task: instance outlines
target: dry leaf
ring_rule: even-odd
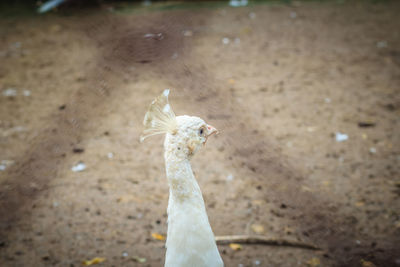
[[[307,127],[307,129],[308,132],[313,132],[317,130],[317,127],[315,126],[311,126]]]
[[[151,234],[154,239],[162,241],[166,240],[166,237],[163,235],[157,233],[153,233]]]
[[[106,259],[107,258],[96,257],[90,260],[87,260],[83,261],[83,265],[88,266],[101,263],[105,261]]]
[[[242,249],[242,246],[240,244],[234,243],[230,243],[229,246],[232,250],[237,251]]]
[[[365,203],[361,201],[360,202],[356,202],[355,205],[356,207],[360,207],[364,206]]]
[[[265,227],[259,224],[254,224],[252,225],[251,226],[252,231],[256,233],[261,234],[265,232],[264,228]]]
[[[249,27],[245,27],[241,28],[240,32],[243,34],[250,34],[252,31],[253,30]]]
[[[367,140],[368,139],[368,135],[364,133],[362,133],[362,139]]]
[[[232,85],[235,84],[235,80],[234,79],[230,79],[229,78],[228,83]]]
[[[311,267],[315,267],[320,265],[320,261],[319,259],[314,257],[315,258],[313,258],[308,261],[307,262],[307,266]]]
[[[362,259],[361,260],[362,267],[376,267],[376,265],[369,261],[366,261]]]
[[[262,205],[264,201],[262,200],[253,200],[252,203],[253,205],[260,206]]]
[[[302,186],[301,189],[302,191],[309,192],[313,192],[313,191],[310,187],[304,186]]]
[[[148,259],[137,256],[135,256],[131,258],[133,259],[133,260],[140,263],[145,263],[147,260]]]
[[[327,180],[326,180],[321,183],[325,186],[330,186],[331,185],[331,181]]]

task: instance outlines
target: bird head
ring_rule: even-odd
[[[184,156],[191,157],[204,146],[211,135],[218,133],[216,128],[208,124],[200,118],[195,116],[189,116],[185,115],[176,117],[168,101],[169,90],[167,89],[158,97],[152,102],[144,119],[144,124],[145,128],[141,137],[141,141],[150,136],[158,134],[166,134],[166,143],[170,152]]]
[[[185,115],[176,117],[178,128],[177,134],[167,134],[167,140],[171,143],[176,144],[179,151],[179,147],[184,150],[183,152],[189,156],[191,156],[201,149],[201,147],[205,145],[209,137],[214,134],[219,133],[214,126],[208,125],[205,121],[200,118],[195,116],[190,116]]]

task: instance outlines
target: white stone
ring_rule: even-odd
[[[236,7],[247,6],[248,2],[248,0],[230,0],[229,5],[233,7]]]
[[[337,142],[342,142],[348,140],[348,135],[343,133],[337,132],[335,135],[335,137]]]
[[[379,43],[378,41],[376,45],[377,47],[378,48],[386,48],[387,46],[387,42],[385,41],[379,41]]]
[[[80,172],[86,169],[86,165],[82,162],[79,163],[71,168],[72,171],[75,172]]]
[[[16,89],[12,88],[9,88],[3,91],[3,95],[7,97],[12,97],[17,95],[17,93]]]

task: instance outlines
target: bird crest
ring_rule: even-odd
[[[152,101],[146,114],[145,115],[143,123],[145,127],[141,136],[140,137],[140,141],[143,142],[147,137],[159,134],[163,134],[168,133],[175,134],[177,130],[177,123],[175,115],[168,101],[169,89],[165,89],[162,94]]]

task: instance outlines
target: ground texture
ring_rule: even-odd
[[[162,137],[153,137],[140,144],[141,123],[149,103],[166,88],[171,88],[170,102],[176,114],[198,115],[219,129],[221,134],[208,142],[206,147],[191,162],[203,192],[211,225],[216,235],[248,234],[309,243],[320,247],[319,251],[280,246],[246,245],[237,251],[225,245],[218,246],[227,266],[400,266],[400,181],[399,176],[400,146],[400,42],[399,3],[299,3],[288,5],[256,5],[240,8],[219,5],[205,8],[162,8],[152,10],[110,5],[90,10],[79,10],[42,16],[0,18],[0,266],[82,266],[82,261],[98,257],[106,258],[101,266],[162,266],[165,252],[163,241],[155,239],[152,234],[166,234],[168,191],[162,153]],[[80,172],[70,170],[79,163],[85,163],[86,169]],[[348,139],[338,143],[339,133],[347,135]]]

